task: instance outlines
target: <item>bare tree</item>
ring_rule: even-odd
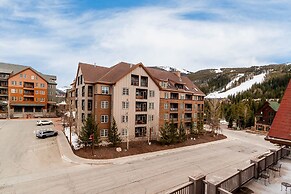
[[[220,103],[219,99],[208,99],[207,102],[207,119],[210,126],[211,130],[213,133],[217,133],[218,130],[220,130],[220,126],[221,110],[221,101]]]

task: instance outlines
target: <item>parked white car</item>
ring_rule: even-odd
[[[37,123],[38,126],[45,125],[51,125],[54,123],[52,121],[48,120],[38,120]]]

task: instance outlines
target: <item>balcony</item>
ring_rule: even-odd
[[[131,75],[131,85],[135,86],[139,86],[139,76],[137,75]]]
[[[179,99],[179,94],[177,93],[170,93],[170,98],[173,99]]]
[[[185,104],[185,111],[192,111],[192,104]]]
[[[2,90],[4,89],[0,90],[0,95],[5,96],[9,95],[8,94],[7,90]]]
[[[23,101],[30,102],[34,102],[34,98],[32,97],[25,97],[24,96]]]
[[[145,102],[136,102],[136,112],[148,111],[147,110],[147,103]]]
[[[26,88],[32,88],[33,90],[34,86],[34,83],[28,82],[24,82],[24,83],[23,87]]]
[[[23,92],[24,96],[34,96],[34,91],[28,90],[24,90]]]
[[[192,100],[192,95],[186,94],[185,97],[186,100]]]
[[[185,113],[185,115],[184,120],[187,121],[191,121],[192,119],[192,114],[190,113]]]
[[[178,111],[178,103],[170,103],[170,111]]]
[[[136,89],[136,99],[147,99],[147,90],[145,89]]]
[[[139,114],[141,115],[136,115],[135,122],[136,125],[143,124],[147,124],[147,115],[145,114]]]
[[[7,81],[4,81],[0,82],[0,87],[8,87],[8,82]]]
[[[144,87],[148,87],[148,77],[142,76],[141,77],[141,86]]]
[[[171,113],[170,116],[170,121],[172,121],[177,122],[178,120],[178,113]]]

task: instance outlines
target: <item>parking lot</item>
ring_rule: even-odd
[[[53,125],[40,126],[36,126],[36,120],[28,119],[30,120],[22,120],[0,120],[0,156],[0,176],[1,178],[18,176],[23,175],[40,172],[45,170],[50,169],[58,168],[62,166],[66,166],[66,162],[65,164],[60,157],[60,155],[56,140],[56,137],[52,137],[44,139],[36,138],[35,133],[36,130],[48,128],[53,128]]]

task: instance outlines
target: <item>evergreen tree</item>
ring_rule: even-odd
[[[79,135],[79,140],[80,142],[85,144],[85,147],[89,145],[88,144],[92,142],[93,144],[99,143],[98,130],[98,125],[92,117],[88,117],[84,122]],[[91,141],[93,140],[89,138],[93,136],[92,135],[94,136],[94,142]]]
[[[169,127],[169,134],[171,142],[169,143],[173,144],[172,143],[174,144],[178,142],[179,138],[179,136],[177,128],[174,123],[173,118],[172,120]]]
[[[165,122],[164,126],[160,128],[160,138],[159,142],[163,144],[167,144],[166,145],[170,144],[171,141],[169,135],[170,127],[168,122]]]
[[[181,121],[179,128],[179,140],[180,142],[184,142],[186,139],[186,132],[184,127]]]
[[[109,142],[111,142],[114,147],[121,143],[120,133],[118,133],[118,130],[115,119],[113,117],[113,121],[112,126],[109,131],[108,134],[108,138]]]

